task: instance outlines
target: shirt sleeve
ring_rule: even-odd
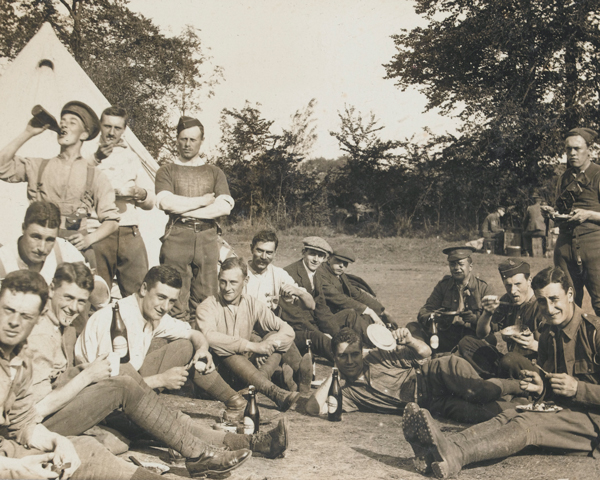
[[[140,161],[138,161],[134,153],[132,151],[129,158],[132,163],[135,170],[135,185],[144,189],[147,194],[145,199],[134,203],[142,209],[149,210],[153,208],[156,199],[154,191],[155,187],[152,183],[149,176],[143,168]]]
[[[170,165],[166,165],[161,167],[160,167],[156,174],[155,179],[155,192],[157,196],[157,205],[159,201],[159,194],[164,191],[166,192],[175,193],[173,185]]]
[[[227,357],[239,353],[245,353],[248,344],[248,340],[237,336],[230,335],[219,330],[225,330],[227,329],[224,325],[222,329],[219,329],[219,325],[225,321],[224,316],[222,311],[223,307],[218,303],[215,297],[207,297],[198,307],[196,313],[196,320],[199,330],[204,334],[208,341],[210,347],[217,355]],[[240,317],[249,313],[238,310],[238,316]],[[243,308],[248,303],[243,303],[239,308]]]
[[[33,163],[39,163],[40,159],[30,159],[25,157],[15,156],[9,161],[0,167],[0,179],[12,183],[19,183],[28,181],[27,169]]]
[[[282,343],[275,351],[286,352],[291,346],[295,338],[295,333],[291,326],[275,315],[269,307],[264,302],[256,301],[252,297],[252,302],[256,313],[255,317],[262,329],[266,332],[278,332],[275,334],[270,336],[269,338],[278,340]]]
[[[161,320],[157,328],[154,330],[153,335],[156,338],[164,338],[171,341],[184,338],[188,338],[191,327],[189,323],[178,320],[168,315],[164,315]]]
[[[216,198],[222,195],[227,196],[231,196],[226,177],[224,173],[220,168],[214,166],[212,167],[216,170],[215,179],[214,192]]]
[[[76,363],[91,363],[99,356],[103,354],[112,352],[112,345],[110,335],[110,324],[112,320],[112,306],[109,305],[98,311],[90,317],[83,331],[77,340],[75,347],[75,355]]]
[[[108,220],[119,221],[119,214],[115,202],[115,193],[107,177],[100,170],[96,169],[93,184],[94,185],[93,192],[95,204],[95,208],[98,218],[101,223]]]

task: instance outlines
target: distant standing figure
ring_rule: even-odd
[[[219,248],[216,219],[229,214],[234,205],[224,173],[216,166],[207,164],[199,154],[204,138],[204,127],[198,119],[182,116],[177,126],[177,146],[179,155],[173,163],[161,167],[157,172],[155,185],[157,206],[169,215],[160,255],[160,263],[174,266],[183,277],[183,284],[179,298],[173,310],[173,317],[192,321],[197,307],[205,298],[217,294],[217,278],[219,254]]]
[[[501,245],[499,241],[504,238],[504,230],[501,225],[501,219],[505,213],[505,209],[502,207],[498,207],[496,211],[488,215],[483,222],[481,229],[482,235],[485,238],[484,243],[493,242],[495,250],[501,250]]]
[[[546,222],[542,214],[541,207],[541,197],[536,192],[532,196],[535,202],[535,204],[528,207],[523,220],[523,237],[526,251],[533,257],[532,238],[542,238],[542,242],[543,250],[546,251]]]

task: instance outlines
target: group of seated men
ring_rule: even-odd
[[[275,459],[285,452],[290,437],[285,417],[270,432],[247,435],[205,429],[163,402],[157,392],[179,390],[190,379],[198,396],[224,402],[226,420],[238,422],[247,403],[239,391],[250,384],[286,412],[305,395],[307,414],[324,414],[331,376],[311,396],[312,362],[308,349],[339,367],[345,412],[363,410],[404,415],[403,430],[414,451],[417,470],[444,478],[455,475],[466,464],[516,453],[528,445],[591,453],[597,447],[598,355],[600,319],[583,314],[575,304],[571,278],[558,267],[545,269],[532,279],[528,263],[511,258],[498,266],[507,293],[499,298],[473,272],[472,249],[463,246],[446,249],[451,274],[439,282],[414,322],[400,328],[362,279],[345,273],[355,254],[344,245],[334,249],[320,236],[303,239],[302,258],[283,269],[273,265],[279,239],[273,231],[260,231],[252,240],[250,262],[234,256],[217,265],[215,219],[233,206],[222,172],[197,161],[204,130],[198,120],[183,116],[178,127],[179,163],[157,175],[156,203],[170,215],[159,265],[150,269],[137,225],[136,208],[153,208],[153,192],[138,186],[135,169],[121,140],[127,117],[120,109],[107,109],[99,121],[91,109],[78,101],[64,106],[59,137],[60,155],[48,161],[16,157],[22,143],[45,129],[30,123],[24,133],[0,152],[0,179],[29,182],[30,205],[24,219],[22,237],[0,249],[0,362],[4,362],[1,394],[3,402],[0,466],[1,478],[156,478],[155,474],[118,459],[101,444],[82,434],[102,422],[120,428],[123,414],[132,430],[139,428],[183,456],[191,476],[219,476],[241,466],[254,452]],[[118,303],[128,334],[129,361],[114,375],[108,355],[112,352],[110,286],[116,276],[122,298]],[[366,330],[375,323],[389,327],[398,346],[391,352],[375,348]],[[562,408],[549,426],[543,417],[514,408],[532,401],[553,401]],[[429,413],[478,425],[446,439]],[[81,158],[81,144],[101,131],[104,141],[90,160]],[[213,180],[194,186],[185,177],[191,164]],[[95,230],[81,220],[91,220],[81,209],[93,209],[99,224]],[[517,327],[504,342],[496,334],[507,327]],[[182,255],[192,247],[193,255],[186,260]]]

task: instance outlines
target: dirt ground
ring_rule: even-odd
[[[291,444],[285,458],[274,460],[253,457],[246,464],[232,472],[230,480],[295,479],[417,479],[424,478],[414,470],[411,459],[412,451],[402,434],[402,418],[398,416],[361,413],[345,414],[341,423],[330,423],[324,418],[314,418],[301,413],[301,403],[296,411],[285,413],[290,422]],[[352,237],[336,237],[331,239],[332,246],[344,244],[355,250],[359,261],[349,267],[349,272],[359,275],[369,282],[390,314],[404,323],[413,320],[438,280],[447,273],[447,264],[441,250],[449,244],[439,239],[364,239]],[[600,463],[588,457],[538,455],[530,451],[525,454],[464,469],[460,476],[463,480],[488,479],[587,479],[600,478]],[[172,395],[164,395],[170,404],[182,410],[207,426],[214,424],[219,418],[222,408],[221,403],[196,400]],[[475,254],[474,259],[474,273],[490,283],[498,294],[504,290],[496,266],[504,257]],[[301,237],[282,237],[275,265],[284,266],[300,257]],[[124,457],[133,454],[142,460],[159,461],[166,459],[165,451],[154,447],[135,445]],[[266,431],[282,416],[265,396],[259,396],[260,418],[272,420],[272,424],[263,426]],[[249,258],[248,238],[234,236],[228,240],[242,257]],[[529,258],[534,272],[551,264],[551,260],[542,258]],[[441,420],[442,428],[449,432],[461,430],[467,426]],[[173,467],[164,478],[174,478],[171,474],[187,476],[185,468],[181,465]],[[317,371],[317,378],[325,378],[331,367],[320,361]],[[584,309],[591,311],[588,297]]]

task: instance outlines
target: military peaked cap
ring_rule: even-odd
[[[567,133],[566,138],[573,136],[581,136],[585,140],[588,145],[592,143],[598,135],[597,131],[587,128],[574,128]]]
[[[530,274],[530,265],[520,259],[516,258],[508,258],[508,259],[500,263],[498,267],[499,272],[502,278],[508,278],[520,273],[526,274]]]
[[[63,106],[61,113],[61,117],[68,113],[75,115],[81,119],[88,132],[88,137],[86,141],[94,139],[100,133],[100,122],[94,110],[85,103],[78,101],[71,101]]]
[[[445,248],[442,252],[448,256],[447,261],[451,262],[464,259],[470,257],[473,252],[475,252],[475,248],[468,246],[458,246],[456,247],[451,247]]]

